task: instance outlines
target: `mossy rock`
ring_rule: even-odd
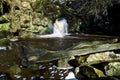
[[[120,62],[113,62],[109,63],[109,64],[105,66],[105,71],[108,76],[120,76]]]
[[[76,76],[76,77],[81,80],[81,78],[85,78],[84,77],[93,79],[96,78],[105,77],[104,73],[102,73],[104,72],[94,67],[90,66],[81,66],[83,67],[79,67],[79,71]]]
[[[0,46],[5,46],[9,45],[10,40],[6,38],[2,38],[1,40],[0,38]]]

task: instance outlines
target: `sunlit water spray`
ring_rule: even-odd
[[[52,34],[42,35],[39,36],[44,38],[45,37],[49,37],[47,38],[52,37],[66,37],[64,36],[69,35],[68,32],[68,24],[66,19],[62,18],[58,18],[58,20],[57,18],[54,24],[53,31],[53,33]]]

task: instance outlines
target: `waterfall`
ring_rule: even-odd
[[[53,27],[54,31],[53,29],[53,34],[57,34],[57,35],[62,37],[68,34],[68,25],[66,19],[62,18],[58,18],[58,20],[57,18],[54,24],[54,29]]]
[[[67,35],[69,35],[68,32],[68,24],[66,19],[62,18],[58,18],[58,20],[57,18],[54,24],[53,31],[53,33],[52,34],[42,35],[39,36],[41,37],[63,37]]]

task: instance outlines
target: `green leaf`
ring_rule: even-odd
[[[10,29],[10,23],[2,23],[4,24],[0,24],[0,31],[6,31]]]

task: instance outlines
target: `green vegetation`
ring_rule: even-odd
[[[0,4],[0,23],[3,27],[3,23],[6,24],[6,22],[11,24],[9,30],[12,32],[16,32],[18,29],[20,32],[20,35],[22,35],[21,33],[28,32],[32,34],[42,34],[49,33],[48,30],[49,32],[48,28],[49,24],[53,24],[56,18],[61,17],[63,17],[67,19],[69,26],[69,31],[72,32],[80,32],[81,28],[83,28],[83,30],[87,32],[92,31],[95,27],[96,26],[93,26],[98,24],[98,19],[99,19],[101,15],[107,16],[107,7],[112,5],[115,3],[117,3],[117,0],[65,0],[61,2],[60,0],[2,0]],[[5,28],[1,30],[7,29],[8,31],[8,27],[6,26],[4,26]],[[104,26],[104,24],[100,26]],[[94,25],[90,25],[93,24],[95,24]],[[39,30],[40,29],[42,30]]]
[[[10,23],[2,23],[4,24],[0,24],[0,31],[8,31],[10,28]]]

